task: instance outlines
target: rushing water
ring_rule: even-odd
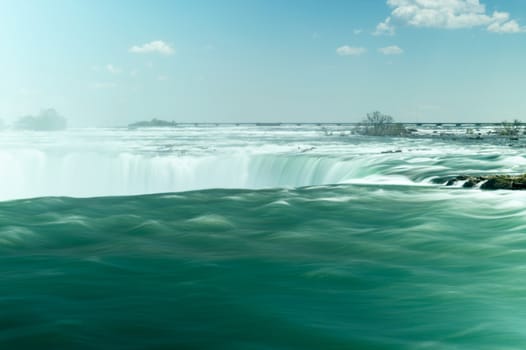
[[[522,349],[526,348],[526,197],[524,192],[466,190],[434,184],[432,178],[445,175],[525,172],[524,149],[482,141],[458,141],[424,138],[398,139],[350,136],[343,127],[328,136],[316,126],[257,127],[235,126],[137,130],[115,129],[86,129],[55,133],[2,132],[0,146],[0,342],[1,349],[203,349]]]

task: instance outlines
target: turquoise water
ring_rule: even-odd
[[[526,197],[523,192],[466,190],[433,184],[432,178],[470,170],[478,173],[519,171],[524,165],[522,149],[499,145],[443,142],[436,140],[325,138],[316,130],[222,130],[223,140],[212,135],[197,137],[199,130],[193,129],[163,136],[161,131],[72,131],[49,140],[46,134],[25,134],[26,144],[16,134],[6,136],[0,155],[4,159],[2,176],[4,201],[0,202],[0,347],[4,349],[391,349],[523,349],[526,345],[525,317],[526,313]],[[74,168],[88,161],[95,169],[88,178]],[[161,151],[166,142],[177,143],[170,151]],[[51,182],[53,176],[62,176],[63,181]],[[380,153],[392,149],[403,150],[397,153]],[[209,140],[208,149],[199,148]]]

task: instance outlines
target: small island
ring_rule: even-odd
[[[128,128],[132,129],[139,128],[146,128],[150,127],[154,128],[161,127],[176,127],[177,123],[174,121],[167,121],[155,118],[149,121],[141,121],[133,123],[128,125]]]

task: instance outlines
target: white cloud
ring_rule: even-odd
[[[492,32],[499,33],[516,33],[525,31],[525,28],[521,28],[518,23],[518,22],[514,20],[511,20],[504,23],[495,22],[488,26],[487,30]]]
[[[373,32],[373,35],[394,35],[395,33],[395,27],[392,25],[390,16],[385,21],[378,24],[376,28],[375,32]]]
[[[366,49],[362,47],[353,47],[346,45],[339,47],[336,49],[336,53],[341,56],[358,56],[363,54],[367,52],[367,49]]]
[[[106,67],[105,67],[108,72],[112,74],[117,74],[121,72],[122,70],[118,67],[115,66],[111,64],[107,64]]]
[[[170,55],[175,53],[175,49],[165,42],[160,40],[156,40],[142,45],[137,46],[133,46],[128,50],[133,53],[142,53],[140,54],[149,53],[157,53],[165,55]]]
[[[354,29],[353,31],[354,35],[358,35],[362,33],[364,31],[361,29]]]
[[[468,28],[485,26],[488,31],[502,33],[515,33],[525,31],[525,28],[520,26],[516,20],[510,20],[510,14],[506,12],[501,12],[495,11],[490,15],[486,10],[486,6],[478,0],[387,0],[387,4],[393,9],[390,16],[383,22],[379,23],[374,34],[393,34],[395,30],[392,22],[415,27],[443,28],[448,29]]]
[[[168,76],[164,75],[159,75],[158,77],[157,75],[157,80],[160,81],[164,81],[168,80]]]
[[[403,53],[405,51],[399,47],[395,45],[391,45],[393,46],[389,46],[381,48],[378,49],[379,52],[385,55],[398,55]]]

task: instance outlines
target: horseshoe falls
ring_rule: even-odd
[[[0,349],[323,349],[522,349],[526,348],[526,197],[522,191],[487,191],[440,185],[434,179],[462,174],[523,174],[526,160],[522,144],[511,147],[507,142],[433,137],[397,138],[354,136],[346,126],[333,126],[330,134],[315,125],[250,126],[185,126],[170,128],[122,129],[74,129],[58,132],[0,132]]]

